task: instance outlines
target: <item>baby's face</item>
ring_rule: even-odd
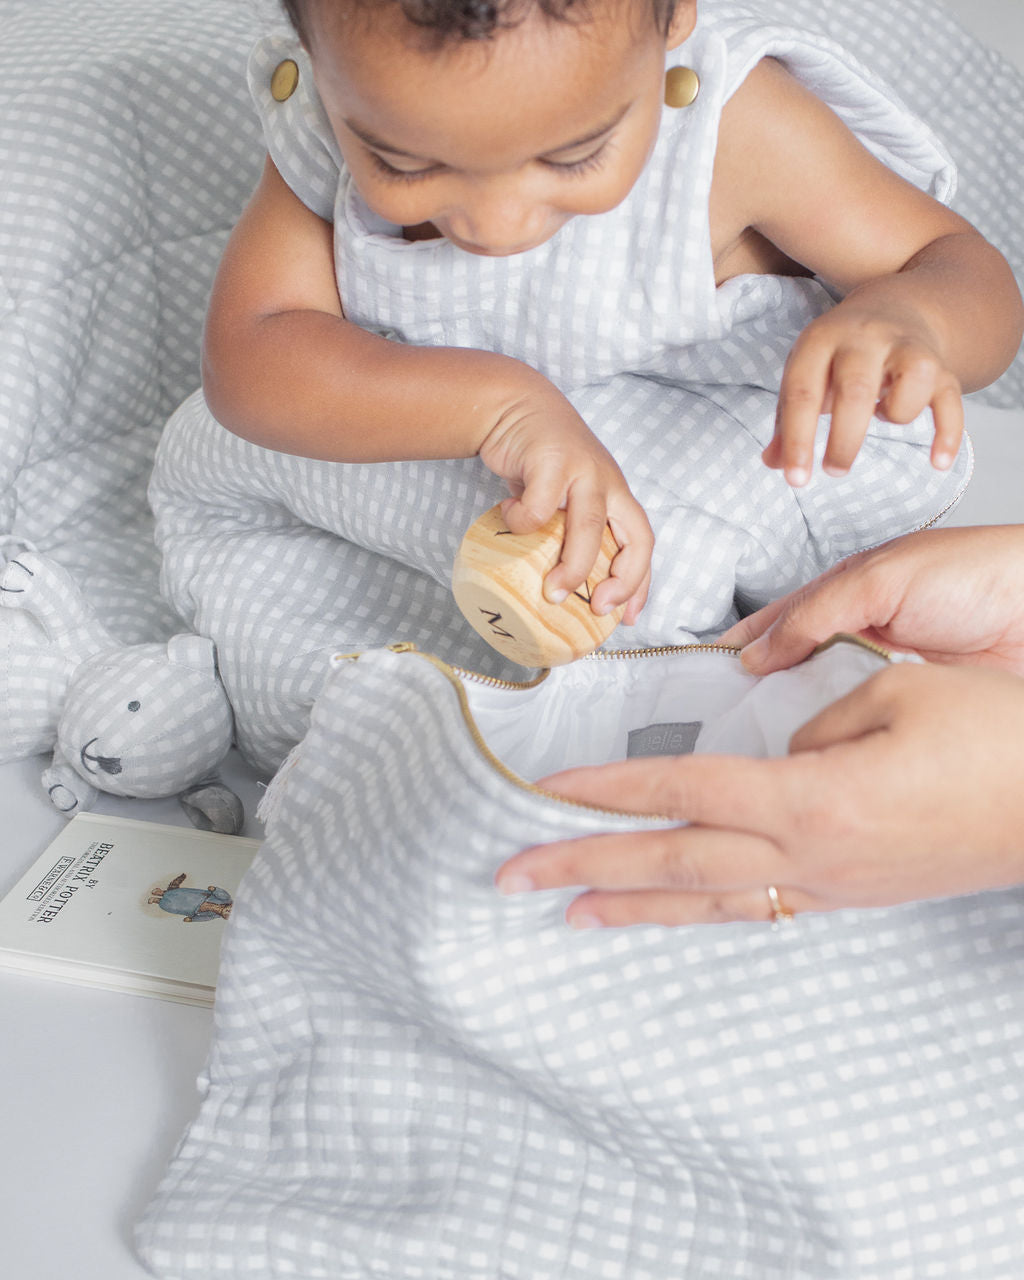
[[[695,6],[683,0],[668,38],[656,28],[648,0],[602,0],[582,22],[550,21],[535,9],[519,26],[498,33],[492,41],[428,48],[395,6],[384,6],[371,19],[330,20],[326,6],[316,6],[310,49],[317,87],[354,182],[369,208],[391,223],[442,235],[467,252],[496,256],[514,255],[544,243],[575,215],[603,213],[617,205],[633,187],[654,145],[663,101],[664,53],[692,30]]]

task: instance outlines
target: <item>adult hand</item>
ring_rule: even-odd
[[[528,849],[507,861],[497,875],[504,892],[587,885],[567,910],[567,920],[578,927],[655,923],[669,925],[772,918],[773,910],[765,886],[776,885],[783,910],[797,912],[880,906],[1012,885],[1024,879],[1024,679],[1002,670],[899,664],[882,671],[796,732],[788,758],[765,760],[710,755],[643,759],[571,771],[546,779],[541,785],[573,800],[644,814],[658,814],[691,824],[662,830],[597,835]]]
[[[590,886],[568,909],[572,924],[682,923],[771,917],[766,885],[776,885],[785,910],[802,911],[880,905],[1006,886],[1024,879],[1024,526],[935,530],[914,534],[853,557],[806,587],[739,623],[721,639],[744,648],[743,662],[759,675],[794,664],[837,630],[855,631],[893,648],[914,648],[939,666],[896,665],[884,671],[820,714],[792,736],[788,758],[768,760],[712,756],[636,760],[564,773],[543,782],[568,798],[642,814],[659,814],[691,825],[660,831],[596,836],[526,850],[502,866],[497,878],[504,889]]]
[[[743,648],[742,660],[749,670],[760,675],[794,665],[837,631],[856,632],[889,648],[915,651],[931,662],[982,664],[1024,673],[1024,525],[934,530],[909,535],[849,558],[801,589],[747,617],[720,637],[721,642]]]

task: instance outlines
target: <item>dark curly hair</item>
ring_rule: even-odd
[[[565,21],[585,18],[590,0],[343,0],[352,7],[365,9],[385,3],[397,4],[410,24],[420,28],[429,39],[438,44],[463,41],[482,41],[492,38],[496,31],[515,26],[534,6],[549,18]],[[308,28],[304,21],[311,0],[282,0],[282,4],[297,32],[308,44]],[[679,0],[650,0],[656,23],[660,29],[667,32]],[[330,0],[317,0],[324,4]]]

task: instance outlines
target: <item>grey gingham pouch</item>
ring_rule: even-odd
[[[794,670],[755,680],[731,651],[706,646],[586,659],[524,686],[478,679],[405,646],[337,660],[314,707],[309,731],[273,781],[266,805],[268,837],[244,885],[226,935],[212,1052],[202,1080],[203,1101],[138,1232],[142,1256],[160,1277],[332,1280],[662,1280],[718,1276],[736,1280],[896,1280],[903,1277],[1013,1277],[1024,1224],[1024,924],[1020,891],[798,918],[776,933],[766,924],[572,931],[563,920],[571,890],[501,897],[494,871],[522,846],[602,830],[648,829],[660,823],[564,802],[533,784],[554,769],[668,747],[777,755],[797,725],[879,669],[884,659],[860,646],[838,643]]]

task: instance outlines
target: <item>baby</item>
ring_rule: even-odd
[[[502,495],[509,528],[526,532],[566,508],[565,546],[544,590],[556,602],[587,579],[607,521],[620,549],[591,606],[601,613],[623,604],[642,644],[720,630],[743,609],[780,594],[849,552],[938,519],[959,496],[969,471],[960,395],[994,380],[1013,359],[1022,329],[1020,294],[1003,256],[942,202],[953,184],[946,157],[928,133],[837,47],[722,0],[699,11],[695,0],[285,0],[298,37],[267,37],[252,54],[249,78],[271,152],[261,182],[230,240],[212,294],[204,345],[203,389],[168,426],[152,486],[171,602],[218,642],[229,688],[239,612],[221,606],[242,561],[269,563],[278,553],[244,546],[245,530],[290,546],[308,528],[311,554],[291,561],[309,581],[275,598],[294,613],[336,561],[324,534],[356,565],[330,593],[335,641],[421,637],[390,634],[384,577],[409,600],[408,572],[444,588],[454,546],[472,518]],[[369,620],[366,556],[390,558],[376,586],[378,636]],[[437,616],[442,595],[427,590],[418,618]]]

